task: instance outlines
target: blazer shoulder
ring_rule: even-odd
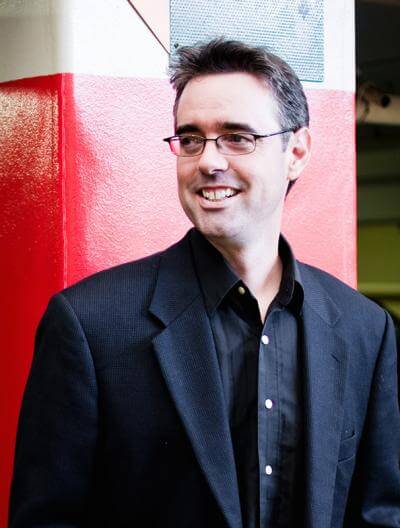
[[[63,296],[81,321],[88,321],[125,320],[140,317],[146,312],[154,292],[162,259],[174,254],[179,259],[187,250],[186,237],[166,249],[140,259],[124,263],[95,273],[60,291],[57,295]]]
[[[386,314],[385,310],[372,300],[338,278],[327,272],[311,265],[299,262],[300,273],[304,284],[305,294],[312,298],[324,296],[332,301],[340,312],[351,321],[355,322],[360,321],[364,324],[369,321],[375,326],[384,326],[386,322]]]
[[[165,249],[142,258],[117,265],[92,274],[80,280],[59,292],[69,298],[82,293],[86,294],[91,290],[102,293],[104,288],[117,287],[126,287],[127,285],[135,285],[139,287],[152,281],[157,276],[161,260],[165,257],[174,256],[179,259],[188,251],[188,241],[191,229],[184,235],[184,237]]]
[[[150,304],[156,281],[162,251],[141,259],[121,264],[95,273],[62,290],[53,297],[61,297],[68,303],[85,330],[100,325],[108,325],[112,321],[118,321],[118,324],[127,326],[145,311],[145,307]]]
[[[124,263],[99,271],[88,276],[65,288],[59,292],[71,301],[83,296],[103,296],[108,294],[113,290],[123,291],[124,289],[141,288],[149,283],[157,274],[160,259],[163,252],[159,252],[134,261]]]

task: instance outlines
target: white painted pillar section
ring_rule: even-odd
[[[165,78],[168,64],[168,54],[157,41],[129,3],[125,0],[0,0],[0,47],[1,51],[0,74],[0,82],[59,73],[78,73],[124,77]]]
[[[168,55],[137,14],[127,0],[0,0],[0,47],[2,51],[0,67],[0,82],[22,78],[59,73],[82,73],[112,76],[165,78],[168,61]],[[323,83],[303,82],[305,89],[322,89],[355,91],[354,0],[325,0],[324,27],[325,78]],[[167,0],[151,0],[164,8]]]

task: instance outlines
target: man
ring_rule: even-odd
[[[10,516],[12,528],[40,526],[151,527],[302,527],[311,528],[400,527],[400,422],[397,400],[394,335],[391,321],[383,310],[330,275],[296,261],[280,230],[285,195],[305,167],[310,153],[307,103],[299,80],[284,62],[263,50],[236,42],[216,40],[201,46],[181,49],[172,70],[172,81],[177,91],[175,107],[175,136],[166,139],[177,158],[179,196],[183,209],[195,227],[178,243],[164,252],[93,275],[53,297],[39,327],[33,363],[23,402],[18,433]]]

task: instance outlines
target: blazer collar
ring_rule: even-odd
[[[333,300],[326,289],[321,282],[320,275],[311,267],[305,264],[298,262],[297,270],[299,275],[301,278],[304,289],[304,300],[325,323],[330,327],[334,327],[341,317],[341,311],[340,309]]]
[[[302,317],[304,372],[305,457],[306,464],[305,481],[306,494],[305,515],[305,525],[314,528],[330,528],[331,520],[344,410],[345,394],[348,372],[348,358],[349,346],[338,330],[341,312],[321,281],[321,272],[317,272],[308,266],[300,264],[304,287],[305,297]]]
[[[165,325],[165,329],[153,339],[153,347],[166,383],[192,445],[196,457],[214,496],[230,528],[242,528],[238,486],[227,409],[225,404],[216,352],[211,328],[194,268],[187,234],[184,239],[161,255],[157,282],[149,310]]]
[[[165,252],[161,253],[158,274],[156,284],[149,310],[154,315],[166,326],[184,312],[194,299],[200,295],[200,291],[194,270],[193,265],[189,242],[190,230],[181,240],[166,250]]]
[[[166,326],[185,310],[201,292],[196,274],[190,247],[190,239],[193,230],[190,230],[182,239],[163,253],[161,253],[158,277],[149,310],[161,320]],[[295,280],[304,287],[304,300],[328,326],[334,327],[341,317],[341,311],[322,284],[319,278],[308,265],[295,261]]]

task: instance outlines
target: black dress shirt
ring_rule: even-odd
[[[258,303],[245,284],[240,280],[221,255],[198,231],[192,230],[191,242],[194,262],[213,332],[229,419],[237,473],[244,528],[284,528],[301,526],[303,441],[302,426],[301,338],[299,321],[303,302],[303,290],[298,268],[289,245],[281,235],[279,242],[279,253],[282,263],[282,279],[278,293],[268,308],[265,320],[261,320]]]

